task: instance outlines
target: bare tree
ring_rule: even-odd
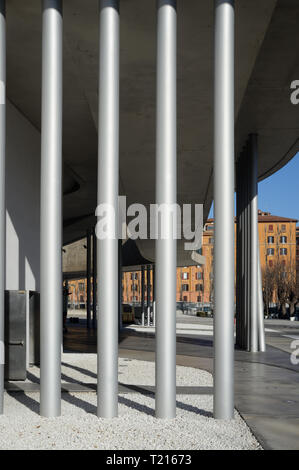
[[[296,281],[296,268],[292,262],[288,268],[286,279],[287,302],[289,305],[290,312],[290,316],[293,316],[295,312],[295,307],[299,300],[299,296],[298,285]]]
[[[269,304],[273,301],[275,289],[275,272],[273,267],[270,267],[267,263],[266,265],[262,270],[262,280],[263,300],[266,311],[266,314],[269,315]]]
[[[275,280],[275,291],[279,305],[280,312],[282,316],[286,316],[287,312],[286,308],[286,304],[289,304],[290,310],[290,315],[292,316],[295,310],[295,306],[299,298],[299,294],[297,285],[296,280],[296,269],[294,263],[290,262],[285,264],[279,259],[275,264],[273,271]]]

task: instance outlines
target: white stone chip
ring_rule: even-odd
[[[154,414],[154,397],[137,393],[119,394],[119,417],[108,420],[96,418],[96,393],[81,393],[62,393],[62,416],[58,418],[43,418],[39,416],[39,393],[23,393],[5,394],[5,415],[0,417],[0,449],[99,449],[114,450],[151,449],[156,450],[227,449],[257,449],[261,448],[248,427],[236,411],[234,421],[217,421],[212,418],[213,400],[212,395],[177,395],[177,417],[172,420],[155,419]],[[62,373],[69,378],[63,380],[75,379],[84,382],[96,382],[96,354],[64,354],[62,358],[63,365]],[[119,363],[119,382],[141,386],[154,384],[154,363],[120,358]],[[213,377],[207,372],[189,367],[177,366],[177,384],[181,386],[192,386],[211,387]],[[32,376],[38,376],[38,368],[30,369]]]

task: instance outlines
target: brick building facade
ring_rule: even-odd
[[[260,255],[262,271],[264,271],[266,266],[273,267],[278,261],[288,269],[294,270],[295,275],[299,268],[299,229],[295,227],[297,220],[273,215],[267,212],[259,211],[258,218],[258,223],[260,250]],[[213,269],[214,247],[214,219],[208,219],[205,225],[203,235],[201,253],[206,259],[205,265],[201,266],[195,266],[181,267],[177,268],[177,301],[191,302],[194,303],[199,302],[208,303],[213,302]],[[123,302],[128,303],[141,302],[141,271],[123,272]],[[81,304],[86,302],[86,279],[80,280],[69,281],[69,289],[72,293],[69,297],[69,303],[74,303]],[[153,274],[150,270],[150,301],[152,301],[153,293]],[[147,303],[147,271],[145,268],[145,300]]]

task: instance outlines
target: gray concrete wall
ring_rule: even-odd
[[[40,282],[40,268],[39,264],[40,246],[40,132],[8,101],[7,106],[7,133],[6,156],[6,283],[6,289],[27,290],[39,290]]]
[[[65,277],[75,278],[79,277],[86,276],[86,262],[87,250],[83,247],[86,246],[87,242],[86,238],[82,239],[68,245],[64,246],[63,257],[62,256],[63,264],[63,272]],[[91,254],[92,252],[92,246],[91,248]]]

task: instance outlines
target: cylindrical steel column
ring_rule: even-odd
[[[143,266],[141,266],[141,321],[143,327],[145,323],[145,267]]]
[[[99,308],[98,315],[98,416],[109,418],[117,416],[118,412],[118,315],[119,307],[118,294],[118,241],[117,237],[118,205],[119,145],[119,2],[115,0],[100,0],[99,72],[99,121],[98,144],[98,205],[107,204],[114,212],[114,216],[110,214],[108,223],[115,225],[115,238],[112,233],[106,238],[98,240],[98,251],[97,255],[98,271],[98,304]]]
[[[150,308],[151,288],[151,280],[150,275],[151,269],[150,265],[147,265],[147,325],[150,326],[150,315],[151,317]]]
[[[43,0],[42,7],[43,30],[42,37],[42,105],[41,140],[41,233],[40,237],[41,249],[41,278],[40,301],[41,310],[40,341],[40,412],[42,416],[51,417],[59,416],[61,412],[61,354],[62,332],[62,258],[61,254],[62,244],[62,25],[62,0]]]
[[[241,182],[242,166],[242,155],[236,164],[236,223],[237,221],[236,228],[236,287],[236,344],[240,347],[242,343],[241,339],[242,325],[242,258],[242,234],[241,229],[242,225],[241,221],[242,213],[242,186]]]
[[[118,281],[119,279],[118,290],[119,309],[118,318],[118,324],[119,332],[121,332],[123,326],[122,317],[122,312],[123,292],[123,287],[122,280],[123,276],[122,261],[122,240],[119,240],[118,249],[119,250],[118,255]],[[134,290],[133,295],[135,295],[135,291]]]
[[[177,164],[177,140],[176,135],[177,131],[176,112],[176,57],[177,53],[176,44],[177,27],[176,0],[158,0],[157,45],[157,81],[156,126],[156,201],[158,205],[165,204],[166,210],[162,215],[168,232],[164,240],[160,232],[156,242],[156,321],[157,325],[156,332],[156,416],[160,418],[173,418],[176,414],[176,242],[173,230],[173,216],[170,209],[172,205],[176,204],[177,180],[176,168]]]
[[[264,305],[263,300],[262,281],[262,277],[260,257],[259,227],[258,216],[258,211],[257,212],[256,220],[257,240],[257,313],[258,347],[258,351],[262,352],[266,352],[265,334],[264,325]],[[257,175],[258,167],[258,136],[255,134],[253,144],[254,144],[253,153],[255,153],[254,157],[256,160],[256,197],[257,201],[258,201],[258,173]],[[256,204],[258,210],[258,202]]]
[[[234,0],[215,0],[215,59],[214,82],[214,202],[215,224],[215,303],[214,326],[214,417],[220,419],[231,419],[234,415],[234,279],[235,275],[234,250],[234,28]]]
[[[97,239],[95,233],[95,229],[93,232],[93,241],[92,260],[92,264],[93,284],[93,305],[92,322],[92,326],[95,330],[97,322]]]
[[[156,324],[156,304],[155,287],[155,264],[153,264],[152,269],[152,303],[153,321],[153,325],[155,328]]]
[[[86,277],[87,281],[86,298],[86,308],[87,328],[90,329],[91,323],[91,231],[87,229],[86,240]]]
[[[259,244],[258,247],[258,343],[259,351],[261,352],[265,352],[266,350],[265,336],[264,323],[264,305],[263,301],[262,282],[262,277],[260,259],[260,253]]]
[[[245,237],[245,258],[244,277],[245,283],[244,287],[245,291],[245,317],[244,342],[246,350],[250,351],[251,333],[250,327],[251,319],[251,299],[250,295],[251,289],[251,263],[250,265],[251,257],[251,238],[250,223],[251,219],[250,190],[251,179],[250,178],[250,171],[251,167],[250,162],[250,150],[248,141],[246,145],[246,149],[245,158],[246,156],[245,175],[246,179],[245,184],[245,221],[244,225]]]
[[[6,225],[5,187],[5,160],[6,138],[6,27],[5,4],[5,0],[0,0],[0,414],[4,413],[3,412],[4,386],[4,365],[5,361],[4,346],[4,306],[5,284],[5,247]]]
[[[259,243],[258,238],[258,232],[257,219],[258,215],[257,192],[257,135],[250,135],[249,146],[250,172],[250,240],[251,244],[250,251],[250,352],[258,352],[258,247]]]

